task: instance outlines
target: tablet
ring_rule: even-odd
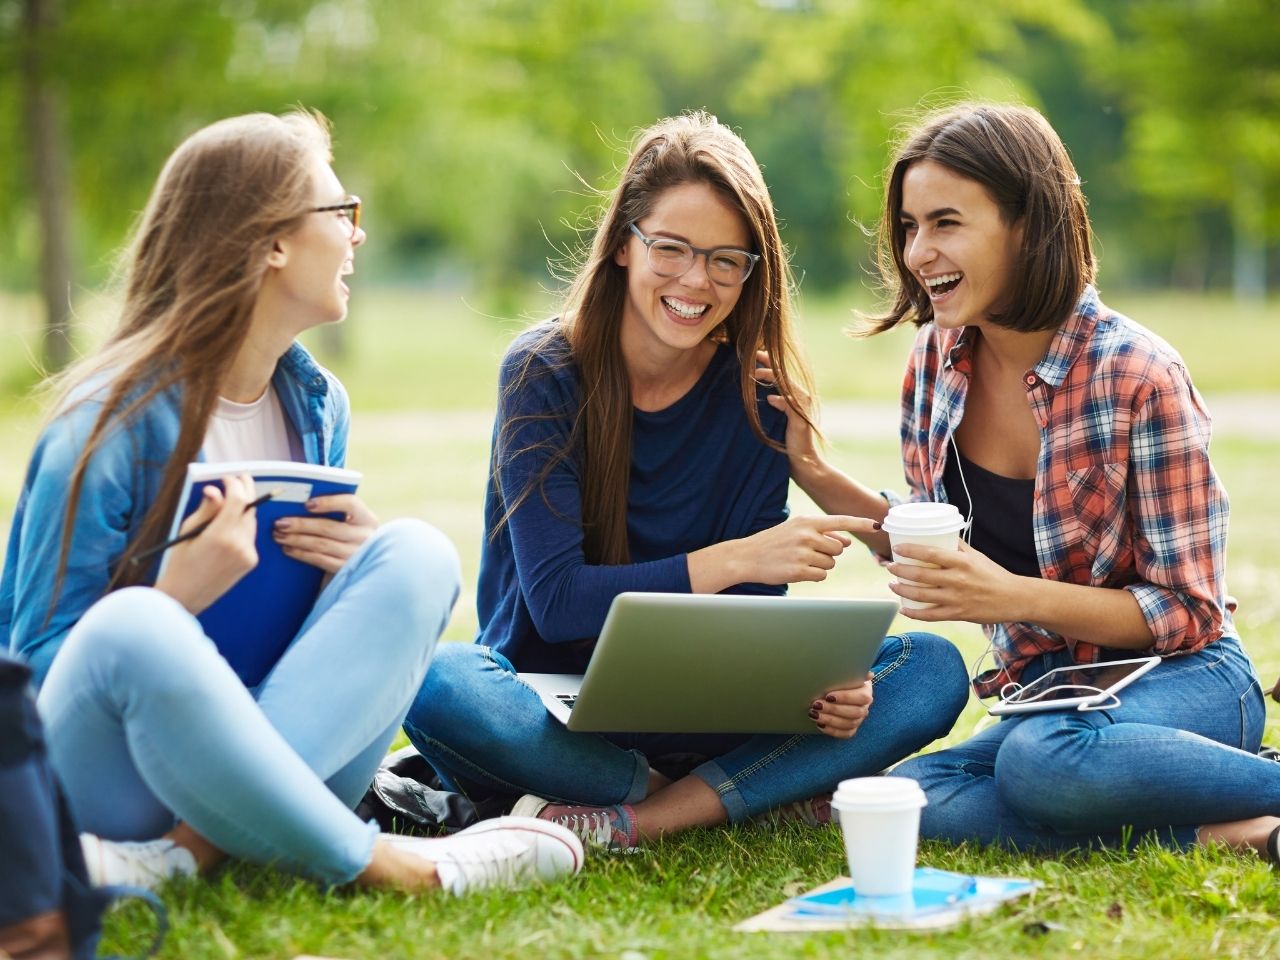
[[[1148,657],[1092,664],[1083,664],[1054,669],[1021,688],[1009,684],[1000,701],[988,708],[989,714],[998,715],[1054,710],[1091,710],[1112,708],[1119,705],[1118,692],[1155,667],[1160,661],[1161,657]]]

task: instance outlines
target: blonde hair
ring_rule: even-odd
[[[143,581],[149,570],[128,561],[144,549],[164,541],[188,464],[197,457],[221,385],[245,340],[274,241],[296,229],[315,200],[314,165],[332,158],[328,122],[318,113],[298,111],[279,116],[258,113],[221,120],[193,134],[171,154],[157,181],[129,249],[121,315],[117,327],[101,349],[58,379],[55,416],[90,397],[103,405],[72,473],[54,599],[55,604],[65,575],[80,495],[89,463],[111,429],[131,421],[162,393],[177,388],[180,426],[176,445],[164,466],[158,493],[114,570],[109,590]]]

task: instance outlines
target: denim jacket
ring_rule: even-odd
[[[47,425],[37,441],[17,504],[0,581],[0,646],[26,658],[40,684],[64,638],[92,604],[104,595],[116,564],[157,495],[163,469],[177,441],[179,429],[179,390],[166,391],[124,424],[113,426],[89,463],[81,492],[64,581],[56,607],[50,615],[72,470],[101,409],[101,383]],[[280,360],[271,381],[301,442],[304,460],[316,464],[344,466],[350,407],[344,388],[331,373],[318,365],[301,345],[294,343]]]

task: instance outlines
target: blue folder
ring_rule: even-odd
[[[852,920],[859,918],[874,921],[906,921],[941,914],[954,914],[958,917],[976,908],[987,907],[1030,891],[1036,885],[1033,881],[965,875],[924,867],[916,867],[911,893],[891,896],[859,896],[849,881],[834,888],[793,898],[787,902],[793,917],[842,917]]]
[[[276,496],[256,508],[258,565],[197,617],[205,632],[246,686],[256,686],[267,676],[302,627],[320,591],[325,571],[286,556],[272,537],[273,521],[288,516],[326,516],[342,520],[341,514],[310,514],[304,506],[309,497],[355,492],[362,476],[356,471],[287,461],[243,461],[235,462],[190,464],[171,534],[176,535],[183,520],[199,506],[204,486],[230,474],[248,473],[254,478],[257,497],[274,490]]]

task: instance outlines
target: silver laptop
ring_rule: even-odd
[[[815,728],[807,713],[813,700],[830,690],[853,686],[864,679],[899,608],[895,601],[648,593],[622,593],[614,599],[585,675],[522,673],[518,675],[540,694],[550,713],[572,730],[606,732],[659,732],[814,733]]]

